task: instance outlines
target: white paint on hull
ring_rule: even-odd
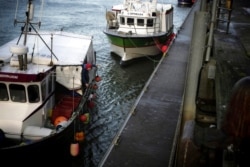
[[[156,46],[140,47],[131,48],[127,48],[119,47],[115,45],[111,45],[111,50],[116,54],[121,57],[121,61],[125,62],[126,61],[133,60],[131,59],[138,58],[148,56],[155,56],[160,54],[161,53],[161,49]]]

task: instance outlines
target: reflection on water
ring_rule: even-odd
[[[45,0],[44,3],[43,12],[41,12],[39,7],[35,15],[42,16],[40,19],[42,23],[41,30],[62,30],[81,34],[92,35],[95,49],[97,53],[97,64],[99,68],[98,74],[102,77],[102,81],[98,85],[96,104],[96,109],[91,112],[91,123],[87,126],[86,143],[83,158],[85,166],[97,166],[103,156],[110,145],[114,136],[118,131],[141,91],[144,85],[147,81],[154,68],[158,64],[159,57],[154,59],[150,58],[142,58],[135,62],[130,66],[123,68],[121,68],[119,64],[120,60],[117,56],[110,55],[109,44],[107,39],[103,32],[102,32],[106,25],[105,14],[106,10],[111,8],[115,4],[121,3],[123,0],[76,0],[72,1],[58,0]],[[13,22],[15,17],[16,1],[12,1],[0,0],[0,45],[18,36],[20,31],[20,27],[14,27]],[[174,4],[174,17],[175,33],[180,28],[190,8],[178,7],[178,0],[163,0],[158,2]],[[17,17],[23,15],[23,10],[26,10],[26,2],[20,1],[19,3]],[[40,1],[33,1],[35,2],[40,4]]]

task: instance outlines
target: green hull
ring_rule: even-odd
[[[113,30],[106,30],[108,31],[104,31],[104,32],[108,38],[109,42],[113,45],[120,47],[127,48],[136,48],[152,46],[160,44],[164,44],[167,42],[169,35],[173,34],[172,33],[172,31],[167,33],[161,33],[161,35],[140,36],[136,35],[127,35],[115,33],[113,33]]]

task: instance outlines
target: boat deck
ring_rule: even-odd
[[[150,167],[155,166],[159,167],[174,166],[171,163],[173,159],[172,154],[176,140],[176,130],[180,125],[180,121],[187,69],[189,50],[193,25],[193,20],[195,11],[199,10],[200,1],[197,1],[192,8],[168,53],[153,73],[149,81],[143,90],[123,127],[114,141],[112,146],[107,152],[99,166],[112,167],[117,166],[121,167],[126,166]],[[216,61],[218,69],[216,73],[215,87],[216,93],[216,104],[217,124],[219,128],[224,115],[224,111],[218,109],[223,109],[232,87],[238,79],[249,75],[250,53],[250,42],[249,38],[250,32],[250,20],[249,14],[246,9],[250,6],[249,2],[240,2],[236,1],[233,5],[235,9],[233,11],[229,34],[218,31],[214,33],[214,42],[213,57]],[[204,144],[216,133],[209,133],[202,128],[196,128],[198,132],[197,140]],[[189,151],[191,156],[193,150]],[[210,166],[214,165],[211,161]]]

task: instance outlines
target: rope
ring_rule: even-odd
[[[156,63],[160,62],[157,60],[153,60],[155,59],[150,58],[150,56],[145,56],[146,58],[155,63]],[[159,50],[161,50],[159,46],[153,37],[151,38],[154,40],[155,44]],[[138,48],[135,44],[131,39],[132,38],[128,38],[133,45],[137,48]]]
[[[159,61],[160,60],[155,60],[149,56],[145,56],[146,58],[155,63],[158,63]]]

